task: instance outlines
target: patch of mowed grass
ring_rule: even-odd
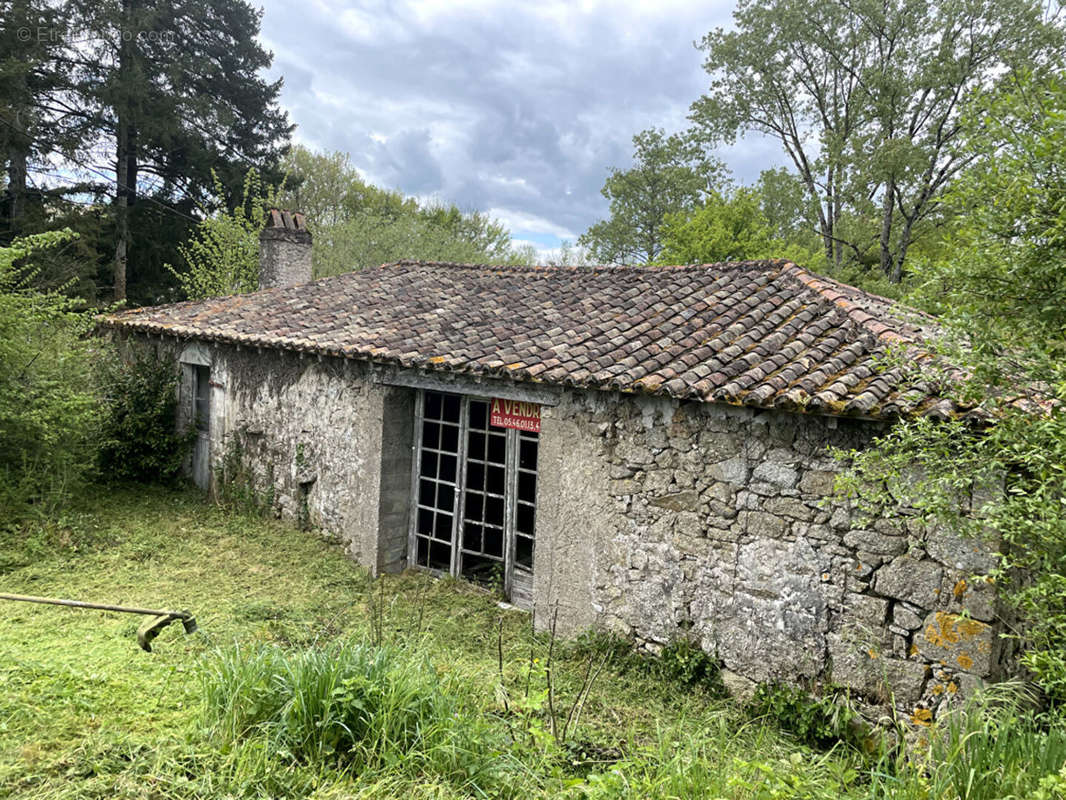
[[[497,695],[501,682],[516,696],[525,685],[543,692],[548,638],[532,632],[529,614],[501,610],[491,594],[464,582],[411,573],[373,581],[334,544],[280,522],[229,512],[204,502],[198,493],[139,488],[112,490],[69,509],[58,518],[3,532],[0,549],[9,555],[0,572],[5,591],[155,607],[189,608],[197,617],[201,632],[187,637],[176,624],[163,631],[150,655],[135,647],[136,616],[4,602],[0,610],[0,796],[45,798],[282,796],[461,797],[476,793],[448,770],[416,768],[412,759],[389,756],[370,769],[355,770],[327,759],[283,757],[269,737],[253,736],[223,745],[219,727],[202,724],[212,698],[203,683],[215,652],[292,654],[337,652],[374,638],[388,647],[414,652],[448,694],[439,702],[455,704],[470,727],[454,727],[508,774],[523,776],[514,796],[559,796],[603,764],[572,764],[571,752],[634,752],[657,741],[659,728],[683,713],[694,722],[690,738],[729,709],[711,693],[652,678],[620,661],[609,663],[584,702],[572,749],[510,741],[510,723]],[[561,708],[580,690],[589,653],[580,646],[559,642],[554,653],[553,688]],[[508,796],[507,780],[493,779],[495,796]]]
[[[0,532],[0,583],[6,591],[192,610],[202,631],[187,637],[177,624],[166,629],[146,655],[134,643],[140,617],[15,603],[0,603],[0,798],[214,798],[237,797],[391,798],[530,797],[721,797],[726,798],[953,797],[957,780],[937,782],[929,765],[867,764],[843,747],[820,753],[722,699],[714,671],[689,648],[679,647],[673,661],[649,662],[621,641],[600,635],[552,645],[545,633],[533,634],[529,614],[501,610],[492,594],[464,582],[412,573],[372,580],[334,544],[287,524],[227,511],[206,503],[198,493],[139,488],[113,490],[65,510],[59,517]],[[582,703],[566,742],[524,734],[548,728],[546,665],[550,656],[555,709],[564,716],[583,685],[589,663],[607,662]],[[1011,781],[1011,787],[1036,787],[1058,750],[1050,748],[1031,779]],[[965,741],[989,746],[1010,736],[1009,718],[991,735]],[[974,764],[995,762],[970,747],[955,750]],[[1012,771],[1028,769],[1016,758]]]

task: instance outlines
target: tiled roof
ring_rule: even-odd
[[[300,285],[221,298],[125,311],[105,318],[102,324],[123,330],[309,352],[432,370],[503,377],[524,381],[653,394],[749,406],[886,418],[906,414],[953,415],[955,407],[883,360],[891,344],[920,344],[935,333],[934,319],[890,301],[810,273],[786,260],[675,267],[502,267],[404,261]]]

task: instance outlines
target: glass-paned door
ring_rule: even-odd
[[[415,565],[503,587],[509,598],[525,606],[531,602],[536,501],[536,470],[538,434],[491,425],[488,400],[425,390],[419,394],[416,424],[415,492],[411,538],[412,561]]]
[[[421,425],[415,434],[421,434],[417,460],[417,485],[414,510],[415,560],[417,564],[431,569],[452,572],[454,527],[458,494],[458,473],[461,418],[461,397],[426,391],[421,399]]]

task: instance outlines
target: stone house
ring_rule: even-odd
[[[336,534],[354,560],[377,572],[419,568],[498,584],[514,603],[570,632],[596,625],[634,638],[652,651],[681,636],[690,637],[727,667],[732,681],[832,680],[882,703],[889,697],[920,722],[944,699],[1002,671],[1003,658],[991,585],[975,578],[993,566],[983,547],[897,519],[861,527],[847,505],[831,497],[836,468],[829,447],[862,448],[900,414],[951,416],[955,407],[881,363],[890,345],[918,344],[933,331],[931,319],[781,260],[674,267],[505,267],[405,262],[311,282],[309,237],[300,216],[275,212],[263,238],[263,287],[255,293],[120,312],[105,321],[118,338],[172,360],[180,374],[181,415],[201,431],[192,469],[200,486],[211,487],[225,454],[237,453],[278,513]]]

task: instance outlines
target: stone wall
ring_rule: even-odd
[[[882,428],[875,423],[637,397],[572,394],[557,407],[546,411],[543,437],[565,431],[572,458],[562,460],[573,484],[590,487],[584,502],[570,504],[595,510],[597,520],[555,528],[537,541],[553,548],[582,536],[593,536],[590,587],[577,583],[580,597],[589,591],[598,621],[613,632],[634,637],[652,652],[680,636],[689,636],[743,680],[832,680],[881,703],[891,700],[917,722],[925,721],[940,703],[999,673],[1003,659],[996,628],[996,605],[991,584],[976,578],[994,565],[984,546],[939,532],[925,533],[914,519],[879,520],[860,527],[857,512],[830,498],[836,466],[828,447],[861,448]],[[552,601],[575,606],[567,591],[570,582],[554,580]]]
[[[407,527],[407,502],[411,481],[410,448],[413,407],[411,390],[383,386],[368,379],[370,368],[362,363],[339,359],[300,358],[297,354],[215,344],[135,337],[136,345],[154,347],[161,356],[179,363],[192,360],[211,369],[211,460],[213,464],[212,488],[218,491],[223,461],[239,463],[246,472],[257,500],[277,516],[330,533],[342,541],[350,557],[377,572],[404,568]],[[192,414],[186,386],[178,412],[188,424]]]
[[[994,589],[979,576],[994,565],[986,550],[974,542],[922,530],[913,517],[860,524],[858,515],[831,495],[836,465],[828,448],[862,448],[883,428],[874,423],[615,394],[562,390],[552,392],[542,413],[533,604],[542,628],[555,615],[564,634],[597,625],[633,638],[653,653],[680,636],[690,637],[724,664],[734,684],[771,680],[828,681],[848,686],[877,703],[893,702],[919,723],[930,719],[941,702],[964,694],[981,680],[1000,676],[1006,656],[999,643]],[[383,384],[371,365],[167,339],[153,345],[176,360],[195,347],[197,362],[211,364],[213,457],[217,460],[236,446],[274,512],[340,536],[353,559],[378,571],[405,566],[414,390]],[[487,382],[465,389],[485,397],[505,389]]]

